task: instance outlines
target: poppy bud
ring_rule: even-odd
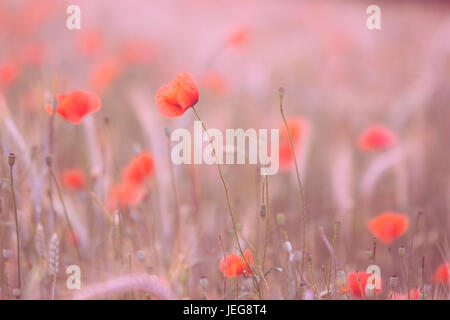
[[[171,132],[170,128],[166,127],[165,126],[164,131],[165,135],[168,137],[170,137],[171,133]]]
[[[12,256],[12,250],[10,249],[3,249],[2,251],[3,259],[7,260],[11,258]]]
[[[143,262],[145,259],[146,255],[144,250],[139,250],[137,253],[137,257],[140,262]]]
[[[291,253],[292,249],[292,246],[290,242],[288,241],[287,241],[283,243],[283,249],[289,253]]]
[[[52,165],[52,157],[49,155],[45,157],[46,165],[49,167],[53,166]]]
[[[285,215],[281,213],[279,213],[278,215],[277,213],[276,220],[278,225],[280,226],[284,226],[285,224],[286,218],[285,220]]]
[[[390,287],[393,289],[397,288],[399,283],[399,278],[395,275],[394,275],[389,278]]]
[[[260,217],[263,219],[265,219],[266,215],[266,208],[265,204],[262,204],[260,207]]]
[[[21,290],[18,288],[14,288],[12,291],[12,293],[15,298],[19,298],[21,294]]]
[[[14,153],[10,153],[8,156],[8,163],[10,167],[13,167],[14,166],[16,157]]]
[[[372,258],[373,251],[369,249],[367,250],[366,251],[366,255],[368,259],[369,260],[373,259]]]
[[[207,278],[203,276],[202,276],[199,281],[200,286],[203,290],[207,290],[208,286],[208,278]]]
[[[300,251],[296,251],[293,253],[292,260],[298,263],[300,263],[302,260],[302,252]]]

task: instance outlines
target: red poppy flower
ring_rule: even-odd
[[[183,114],[189,108],[194,106],[199,101],[199,92],[196,84],[192,76],[186,72],[182,72],[175,77],[169,84],[164,85],[157,90],[155,96],[157,106],[161,114],[166,117],[171,118],[177,117]]]
[[[18,77],[19,75],[19,68],[18,64],[13,61],[5,61],[2,63],[0,63],[0,87],[6,87],[14,83]]]
[[[448,263],[441,264],[437,269],[434,274],[433,278],[433,282],[437,282],[436,283],[440,282],[444,284],[450,284],[450,262],[446,262]]]
[[[149,177],[153,172],[154,170],[154,162],[153,158],[151,154],[147,152],[142,152],[142,153],[134,157],[130,162],[128,166],[126,166],[123,172],[123,181],[133,184],[142,184],[148,176]]]
[[[369,231],[382,243],[391,243],[399,237],[403,235],[408,229],[409,225],[409,218],[405,214],[401,214],[393,212],[384,212],[369,221],[368,226]]]
[[[299,116],[297,117],[293,117],[286,119],[291,136],[294,147],[296,154],[298,160],[301,154],[304,142],[309,132],[310,126],[309,121],[305,118]],[[287,170],[291,168],[294,164],[294,159],[289,140],[288,132],[283,121],[279,128],[280,132],[279,151],[279,162],[281,170]]]
[[[348,274],[347,280],[346,283],[345,292],[346,292],[355,297],[359,297],[360,298],[364,296],[365,298],[367,293],[366,291],[366,287],[368,279],[371,275],[367,272],[361,271],[356,274],[356,272],[352,272]],[[379,293],[383,290],[380,288],[381,289],[376,289],[376,293]],[[381,278],[380,280],[380,285],[381,283]],[[361,291],[362,288],[362,293]]]
[[[107,197],[107,206],[108,210],[113,211],[119,208],[119,207],[123,209],[129,207],[134,207],[140,203],[145,194],[145,192],[142,186],[125,182],[120,182],[112,185],[109,190]]]
[[[84,189],[86,184],[86,180],[84,172],[79,168],[72,168],[74,169],[69,169],[64,171],[62,175],[62,179],[63,185],[67,187],[68,188],[75,190],[79,190]]]
[[[235,254],[228,255],[220,261],[220,269],[223,274],[228,277],[236,277],[244,273],[244,271],[248,273],[250,272],[249,267],[252,267],[253,261],[251,250],[247,248],[244,253],[244,260],[239,256]]]
[[[89,81],[90,87],[95,91],[101,94],[105,93],[109,86],[120,77],[123,71],[123,66],[118,60],[114,59],[109,59],[101,62],[101,63],[94,65],[90,72]]]
[[[360,136],[358,142],[358,146],[361,150],[366,151],[372,151],[379,150],[387,148],[391,146],[396,142],[396,138],[393,132],[389,129],[385,127],[378,125],[373,125],[366,129]]]
[[[66,94],[62,94],[57,97],[57,103],[56,113],[68,121],[74,124],[80,124],[83,118],[87,115],[98,111],[101,107],[101,101],[99,97],[95,93],[86,91],[77,90]],[[52,105],[47,105],[46,109],[49,114],[53,113]]]

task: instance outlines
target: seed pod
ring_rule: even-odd
[[[199,281],[200,286],[203,290],[207,290],[208,286],[208,278],[207,278],[203,276],[202,276]]]
[[[16,157],[17,156],[13,153],[9,153],[8,158],[8,163],[10,167],[13,167],[15,163]]]
[[[399,278],[395,275],[394,275],[390,277],[389,280],[390,287],[393,289],[397,288],[399,283]]]

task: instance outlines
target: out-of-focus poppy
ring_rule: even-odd
[[[247,274],[251,271],[249,270],[253,263],[252,253],[248,247],[244,253],[244,258],[242,258],[236,254],[232,254],[227,256],[220,261],[220,269],[223,274],[228,277],[236,277],[244,273],[244,270]]]
[[[124,182],[119,182],[112,185],[108,191],[107,200],[107,210],[113,211],[119,208],[123,209],[129,207],[134,207],[140,203],[143,198],[145,194],[144,188],[140,185]]]
[[[433,282],[437,283],[450,284],[450,262],[446,262],[446,263],[441,264],[436,270],[433,277]]]
[[[133,64],[138,64],[136,65],[148,63],[154,59],[155,53],[153,48],[147,40],[143,39],[130,39],[122,44],[120,51],[120,58],[124,63]]]
[[[67,229],[66,234],[66,238],[67,240],[70,244],[75,246],[75,245],[79,244],[79,239],[77,234],[74,230],[73,232],[73,236],[72,234],[69,229],[68,231]]]
[[[45,58],[45,47],[42,43],[36,42],[32,43],[29,43],[22,46],[20,50],[20,56],[23,63],[23,64],[33,66],[38,66],[42,64]]]
[[[369,221],[368,226],[369,231],[381,242],[386,244],[390,243],[394,241],[401,236],[408,230],[409,224],[409,219],[407,215],[393,212],[383,212]]]
[[[246,44],[247,40],[248,41],[250,30],[248,27],[240,27],[238,28],[237,28],[231,32],[227,39],[227,44],[232,47],[237,48],[241,47]]]
[[[120,77],[123,71],[123,66],[121,62],[117,59],[111,58],[112,59],[107,59],[93,66],[90,72],[89,81],[90,87],[95,91],[101,94],[105,93],[109,86]]]
[[[62,181],[64,186],[70,189],[77,190],[81,190],[85,188],[86,184],[86,178],[84,172],[79,168],[71,168],[73,169],[68,169],[63,172],[62,175]]]
[[[199,91],[192,75],[186,72],[181,72],[168,84],[164,85],[157,90],[155,96],[156,104],[161,114],[166,117],[171,118],[177,117],[183,114],[189,108],[193,107],[199,101]]]
[[[358,273],[352,272],[348,274],[344,291],[341,287],[341,293],[347,293],[355,297],[360,297],[358,298],[365,297],[368,295],[367,288],[366,289],[368,279],[371,275],[364,271],[359,271]],[[377,294],[383,290],[380,288],[375,290]],[[380,284],[382,287],[382,282],[380,278]]]
[[[6,87],[11,85],[18,79],[20,71],[18,63],[12,60],[8,60],[0,63],[0,87]]]
[[[57,102],[56,113],[58,114],[66,120],[74,124],[80,124],[82,120],[86,115],[97,112],[101,107],[101,101],[97,94],[93,92],[78,90],[65,94],[60,94],[57,98]],[[53,109],[51,105],[46,105],[46,110],[49,114],[53,114]]]
[[[224,95],[228,92],[228,87],[226,82],[224,78],[218,71],[214,70],[209,70],[203,74],[202,80],[201,82],[204,87],[210,90],[219,95]]]
[[[395,144],[396,138],[393,132],[388,128],[383,126],[377,125],[373,125],[364,130],[360,136],[358,140],[358,146],[361,150],[366,151],[372,151],[385,149]]]
[[[303,117],[298,116],[286,119],[294,148],[298,160],[299,160],[304,144],[305,139],[306,139],[310,129],[310,125],[308,120]],[[294,159],[290,144],[288,132],[283,121],[279,127],[280,132],[279,151],[279,162],[281,170],[288,170],[292,167],[294,163]]]
[[[149,177],[153,172],[154,170],[154,161],[152,155],[148,152],[142,152],[142,153],[134,157],[130,162],[125,168],[123,172],[123,181],[133,184],[142,184],[148,176]]]
[[[97,56],[102,52],[104,44],[104,39],[103,35],[99,32],[95,30],[84,30],[86,31],[81,31],[78,35],[75,40],[75,45],[79,52],[86,56],[91,58]]]

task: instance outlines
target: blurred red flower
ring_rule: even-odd
[[[101,94],[105,93],[109,86],[121,76],[123,71],[123,65],[116,59],[107,59],[93,66],[90,72],[89,79],[89,83],[91,88],[95,91]]]
[[[248,27],[240,27],[232,31],[227,39],[227,44],[231,46],[232,47],[237,48],[241,47],[247,43],[248,41],[250,30]]]
[[[75,45],[79,52],[86,56],[91,58],[99,54],[103,49],[104,43],[104,39],[103,35],[99,32],[95,30],[84,30],[86,31],[81,31],[78,35],[75,40]]]
[[[45,47],[42,43],[36,42],[32,43],[28,43],[22,46],[20,50],[20,57],[24,64],[33,66],[37,66],[41,65],[45,58]]]
[[[154,161],[152,155],[148,152],[142,152],[142,153],[132,158],[130,162],[125,168],[123,172],[123,181],[132,184],[142,184],[145,180],[147,178],[154,172]]]
[[[73,169],[68,169],[63,172],[62,177],[62,181],[64,186],[70,189],[76,190],[80,190],[85,188],[86,184],[86,178],[84,173],[82,169],[78,168],[71,168]]]
[[[370,276],[370,274],[364,271],[359,271],[358,273],[354,272],[349,273],[347,279],[344,294],[345,292],[355,297],[366,297],[367,292],[366,291],[366,287],[368,279]],[[379,293],[383,290],[380,288],[381,289],[376,289],[376,293]],[[380,278],[380,285],[381,283],[382,282]],[[362,288],[362,293],[361,291]]]
[[[236,277],[244,273],[244,271],[248,273],[250,272],[249,267],[251,267],[253,263],[252,253],[248,247],[244,253],[244,259],[235,254],[228,255],[220,261],[220,269],[223,274],[228,277]]]
[[[11,60],[8,60],[1,63],[0,64],[0,87],[6,87],[12,84],[18,79],[20,71],[19,66],[16,62]]]
[[[108,191],[107,200],[107,206],[108,210],[113,211],[119,208],[124,209],[128,207],[134,207],[140,203],[145,194],[143,187],[140,185],[124,182],[119,182],[112,185]]]
[[[97,94],[89,91],[78,90],[65,94],[60,94],[57,98],[57,104],[56,113],[68,121],[74,124],[80,124],[82,120],[86,115],[97,112],[101,107],[101,101]],[[53,109],[51,105],[46,105],[46,110],[49,114],[53,114]]]
[[[296,154],[298,160],[299,160],[304,144],[304,142],[309,132],[310,126],[309,122],[306,118],[299,116],[295,117],[287,118],[286,120],[292,140]],[[294,159],[290,144],[288,132],[283,121],[279,127],[280,132],[279,151],[279,162],[281,170],[287,170],[291,169],[294,164]]]
[[[440,265],[435,272],[433,278],[433,282],[437,283],[440,282],[444,284],[450,284],[450,262],[447,262]]]
[[[73,232],[73,236],[72,233],[69,231],[71,230],[67,230],[65,234],[66,234],[66,238],[68,242],[72,245],[79,244],[79,239],[77,234],[74,230]]]
[[[378,125],[372,125],[363,132],[360,136],[358,142],[358,146],[361,150],[366,151],[372,151],[384,149],[392,146],[396,142],[396,138],[393,132],[388,128]]]
[[[369,231],[382,243],[390,243],[394,241],[401,236],[408,230],[409,224],[409,219],[407,215],[393,212],[383,212],[369,221],[368,226]]]
[[[147,40],[143,39],[132,39],[123,43],[120,49],[120,56],[121,60],[125,63],[132,64],[143,64],[148,63],[154,59],[155,54],[154,49]]]
[[[214,70],[209,70],[203,74],[202,80],[201,82],[204,87],[210,90],[219,95],[224,95],[227,93],[228,89],[227,84],[223,76],[218,71]]]
[[[171,118],[177,117],[183,114],[189,108],[194,106],[199,101],[199,92],[196,84],[192,76],[186,72],[181,72],[168,84],[164,85],[157,90],[155,96],[156,104],[161,114],[166,117]]]

